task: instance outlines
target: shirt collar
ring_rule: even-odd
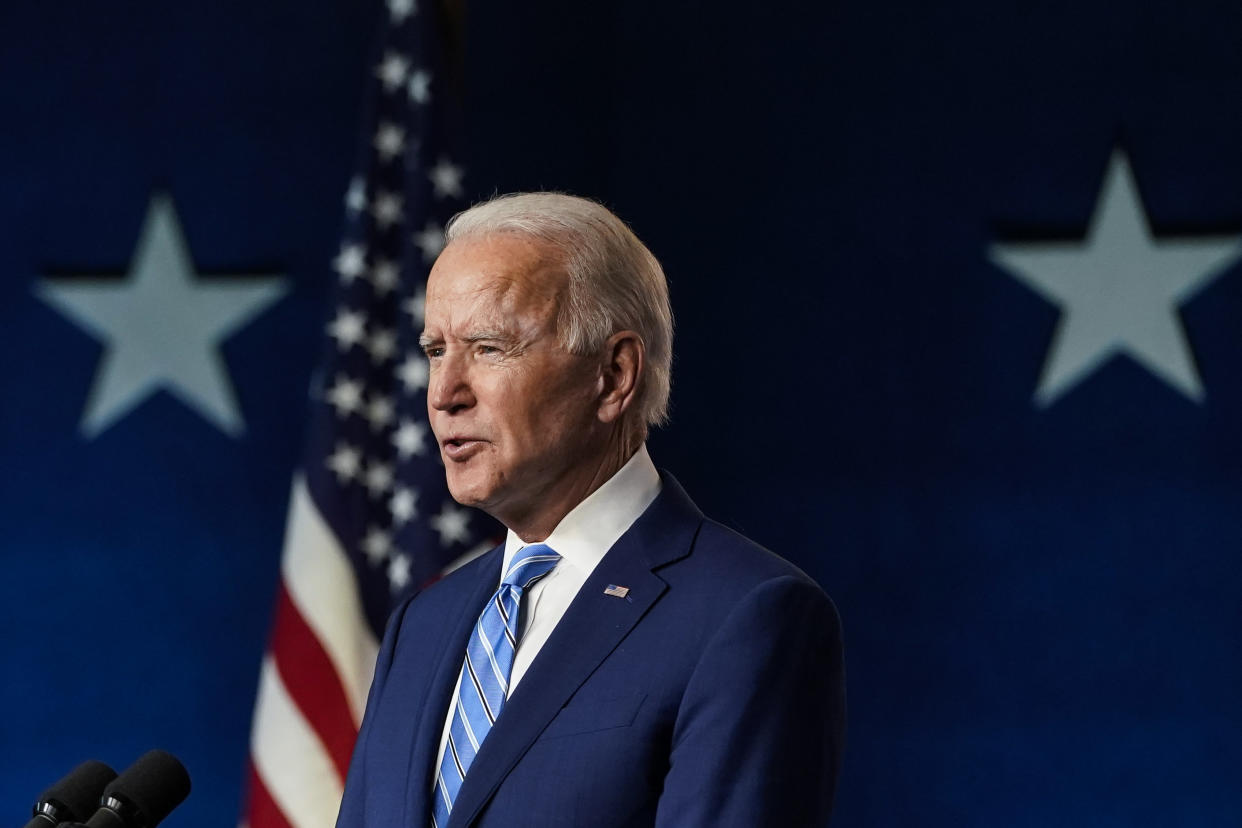
[[[661,486],[659,475],[644,444],[613,476],[569,512],[543,542],[562,556],[562,564],[568,564],[581,571],[584,577],[590,573],[613,545],[643,513],[659,493]],[[512,531],[507,530],[502,572],[507,571],[514,555],[527,544]]]

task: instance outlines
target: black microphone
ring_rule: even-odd
[[[90,760],[81,764],[42,793],[32,809],[33,817],[24,828],[50,828],[66,821],[75,821],[83,819],[94,810],[105,788],[118,774],[110,767],[100,761]]]
[[[187,771],[175,757],[161,750],[152,750],[142,756],[122,774],[106,786],[99,802],[100,806],[86,824],[87,828],[154,828],[189,795],[191,786]]]

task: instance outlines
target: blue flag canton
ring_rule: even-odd
[[[458,505],[447,494],[442,464],[426,413],[428,366],[419,346],[427,272],[444,245],[444,224],[465,205],[464,172],[449,150],[451,122],[434,4],[415,5],[412,0],[389,0],[389,24],[373,66],[360,171],[350,183],[345,199],[346,225],[341,248],[333,263],[337,280],[324,360],[313,387],[312,444],[305,471],[311,494],[356,569],[368,619],[378,634],[392,607],[497,532],[486,516]]]

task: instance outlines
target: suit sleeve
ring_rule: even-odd
[[[719,630],[709,640],[687,686],[674,727],[669,767],[658,807],[656,824],[659,828],[794,826],[827,826],[832,807],[844,740],[845,710],[843,651],[839,617],[830,600],[814,583],[792,575],[763,582],[730,611],[723,610]]]
[[[382,693],[392,662],[399,630],[409,604],[408,602],[390,616],[379,650],[362,723],[352,756],[344,790],[343,798],[336,823],[337,828],[360,828],[366,824],[365,810],[367,782],[366,777],[366,751],[371,722],[376,708],[376,701]]]

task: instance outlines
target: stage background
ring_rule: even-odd
[[[650,439],[654,459],[677,476],[705,511],[799,564],[835,598],[845,622],[850,713],[835,826],[1218,826],[1242,821],[1242,435],[1242,269],[1228,254],[1191,290],[1161,295],[1160,280],[1199,275],[1144,269],[1168,245],[1236,244],[1242,232],[1242,7],[1224,3],[827,2],[768,8],[741,2],[518,3],[471,1],[463,72],[470,193],[553,187],[600,198],[630,222],[666,266],[678,319],[672,424]],[[308,383],[320,347],[347,186],[359,150],[364,90],[384,9],[379,2],[7,4],[0,14],[0,536],[5,573],[0,582],[0,824],[21,824],[36,793],[78,761],[94,756],[119,767],[156,745],[183,757],[196,792],[166,823],[183,828],[231,826],[239,813],[252,705],[273,599],[290,481],[301,450]],[[174,394],[157,392],[90,435],[79,428],[103,351],[99,340],[42,296],[40,284],[83,275],[126,276],[153,195],[169,197],[199,276],[284,278],[220,347],[245,430],[228,430]],[[1117,274],[1104,301],[1056,304],[1001,258],[1053,239]],[[1146,357],[1079,348],[1083,371],[1037,399],[1057,327],[1070,315],[1101,336],[1144,313],[1185,339],[1150,338]],[[1087,232],[1111,166],[1127,158],[1153,237],[1107,247]],[[1152,366],[1180,364],[1180,384]]]

